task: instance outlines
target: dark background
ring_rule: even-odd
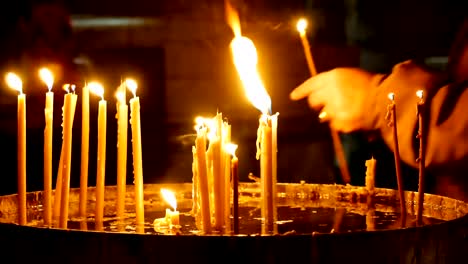
[[[37,78],[37,69],[47,65],[56,73],[54,125],[54,168],[57,168],[61,141],[61,110],[64,92],[60,88],[64,82],[78,85],[77,95],[86,81],[100,80],[106,88],[105,98],[108,102],[108,124],[106,184],[116,183],[116,128],[114,91],[123,78],[130,76],[138,80],[142,115],[143,167],[145,183],[191,181],[191,170],[194,118],[199,115],[212,116],[219,110],[232,125],[232,140],[239,145],[240,179],[246,182],[248,173],[259,174],[258,163],[255,159],[255,143],[259,112],[246,101],[229,52],[229,44],[233,36],[224,19],[223,0],[183,1],[124,0],[2,1],[0,28],[0,69],[4,72],[14,70],[22,77],[27,98],[27,181],[28,191],[42,189],[42,172],[45,87]],[[309,76],[295,23],[300,16],[306,16],[312,25],[308,35],[318,72],[341,66],[354,66],[377,72],[388,72],[394,64],[407,59],[417,59],[437,67],[444,67],[450,47],[458,26],[468,10],[466,2],[434,0],[419,1],[325,0],[291,1],[269,0],[231,1],[240,14],[243,33],[254,41],[259,54],[259,68],[273,102],[273,112],[279,112],[278,167],[278,181],[324,183],[340,182],[327,125],[317,122],[317,114],[308,108],[305,102],[290,102],[288,93]],[[395,187],[393,157],[384,144],[377,139],[370,141],[366,134],[342,135],[355,186],[364,184],[365,162],[372,154],[378,161],[377,186]],[[0,144],[2,151],[0,193],[16,193],[16,93],[1,83],[0,88]],[[78,188],[80,171],[81,103],[79,96],[74,125],[71,185]],[[95,185],[97,107],[99,98],[91,95],[91,113],[89,186]],[[415,170],[405,167],[405,187],[410,190],[416,186]],[[129,133],[128,171],[127,183],[132,184],[132,161]]]

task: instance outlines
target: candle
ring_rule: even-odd
[[[231,185],[232,187],[231,180],[231,156],[226,150],[227,145],[231,143],[231,126],[227,122],[223,122],[223,150],[222,154],[224,155],[224,178],[225,182],[224,187],[225,188],[224,195],[225,202],[224,203],[224,208],[225,214],[224,218],[225,226],[225,232],[227,233],[231,231],[230,219],[231,213]]]
[[[126,103],[126,85],[122,84],[118,89],[116,94],[117,100],[117,128],[118,126],[117,135],[117,201],[117,217],[120,219],[124,219],[125,204],[126,184],[127,153],[127,137],[128,107]]]
[[[257,159],[260,158],[260,180],[262,200],[262,216],[264,223],[265,232],[271,232],[273,229],[273,225],[276,220],[276,163],[276,157],[277,153],[276,142],[277,115],[270,116],[263,113],[259,121],[259,124],[257,142],[257,147],[260,146],[257,150]]]
[[[130,116],[130,120],[132,135],[133,162],[135,191],[136,221],[137,226],[142,226],[144,223],[144,206],[143,179],[142,160],[141,137],[140,109],[139,97],[136,96],[137,83],[132,80],[127,80],[126,83],[127,88],[131,91],[134,96],[130,101],[130,107],[131,111]]]
[[[230,162],[231,172],[230,170],[231,176],[233,195],[233,233],[235,234],[239,234],[239,221],[238,194],[239,196],[238,187],[238,182],[239,184],[238,175],[238,159],[235,153],[236,149],[237,149],[237,145],[231,143],[226,145],[226,150],[232,157]]]
[[[174,192],[171,191],[167,189],[161,188],[161,192],[162,196],[167,203],[173,208],[172,212],[168,207],[166,210],[166,217],[165,215],[166,220],[171,228],[175,228],[180,227],[179,211],[177,211],[177,201]]]
[[[214,124],[212,132],[210,135],[209,151],[211,151],[212,174],[213,190],[214,214],[214,228],[218,231],[222,231],[224,224],[224,205],[225,201],[224,196],[224,184],[225,184],[223,171],[224,171],[223,161],[224,161],[222,154],[223,151],[222,146],[222,116],[219,112],[214,119]]]
[[[400,203],[400,211],[402,215],[406,214],[406,206],[404,190],[403,181],[401,170],[401,165],[399,151],[398,136],[397,129],[396,106],[395,101],[395,97],[394,93],[389,93],[388,96],[391,102],[388,106],[387,110],[387,114],[390,121],[388,126],[392,126],[393,130],[393,135],[394,155],[396,174],[399,193]]]
[[[418,90],[416,94],[419,99],[417,106],[417,111],[419,127],[417,136],[419,139],[420,146],[419,147],[419,156],[417,160],[419,164],[419,175],[418,198],[417,222],[420,226],[422,224],[422,220],[424,203],[424,189],[425,167],[425,146],[424,141],[425,133],[424,129],[426,124],[424,119],[425,109],[424,93],[423,90]]]
[[[89,89],[88,85],[85,85],[82,90],[82,120],[81,143],[81,157],[80,180],[80,187],[79,210],[80,216],[84,218],[87,216],[87,192],[88,186],[89,152]]]
[[[12,88],[18,91],[19,93],[17,100],[17,161],[18,159],[17,168],[17,173],[18,191],[17,195],[18,203],[18,224],[23,225],[27,225],[26,194],[26,98],[23,92],[22,87],[22,81],[16,74],[12,73],[7,73],[6,78],[7,85]]]
[[[376,161],[372,155],[371,159],[365,161],[366,170],[365,183],[366,187],[370,194],[372,196],[375,190],[375,175]]]
[[[46,94],[45,111],[44,109],[45,117],[44,146],[44,165],[43,171],[44,191],[43,206],[44,210],[43,213],[44,225],[50,226],[52,222],[52,202],[51,198],[52,188],[52,153],[53,131],[53,111],[54,93],[51,91],[54,83],[54,78],[50,70],[46,68],[39,69],[39,75],[42,80],[46,85],[49,91]]]
[[[71,86],[66,84],[64,88],[67,92],[64,98],[63,115],[63,163],[61,168],[62,172],[61,192],[60,209],[59,228],[67,228],[68,214],[69,201],[70,181],[71,165],[72,145],[72,131],[75,109],[76,105],[77,95],[70,92],[69,88],[72,87],[74,93],[74,85]]]
[[[96,191],[96,198],[95,219],[97,224],[101,225],[103,220],[104,212],[104,203],[105,181],[105,172],[106,150],[106,133],[107,111],[107,103],[104,99],[104,89],[102,85],[94,82],[88,84],[90,90],[97,95],[101,97],[101,100],[99,101],[98,120],[98,131],[97,154],[97,166]]]
[[[201,215],[202,227],[202,231],[207,234],[211,233],[211,227],[210,204],[209,196],[208,179],[207,161],[206,152],[206,146],[207,128],[204,123],[202,118],[196,118],[196,126],[197,136],[195,140],[196,162],[197,179],[199,194],[199,199]]]
[[[310,47],[306,34],[307,24],[308,26],[307,20],[303,18],[299,19],[296,25],[298,32],[299,32],[307,63],[311,76],[315,76],[317,72],[315,66]]]
[[[330,127],[331,136],[335,154],[337,159],[342,179],[344,184],[350,183],[351,179],[342,143],[337,130]],[[310,46],[306,35],[307,23],[307,19],[301,18],[303,19],[299,19],[296,26],[300,36],[304,51],[307,63],[311,77],[315,76],[317,73],[312,55]],[[322,111],[319,115],[319,119],[323,120],[327,116],[326,112]]]

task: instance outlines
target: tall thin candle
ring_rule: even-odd
[[[301,40],[305,55],[307,64],[310,72],[313,77],[317,73],[316,69],[312,55],[310,46],[307,38],[306,31],[308,24],[306,19],[303,18],[298,21],[296,26],[298,31],[299,31]]]
[[[105,170],[106,154],[106,150],[107,108],[107,103],[104,99],[104,90],[103,86],[98,83],[90,83],[88,85],[91,91],[102,98],[99,102],[98,117],[98,123],[97,164],[96,191],[96,197],[95,220],[97,225],[101,225],[103,220],[104,212],[104,203],[105,181]]]
[[[238,203],[239,198],[238,185],[239,181],[238,176],[238,159],[235,153],[236,149],[237,149],[237,145],[231,143],[226,145],[226,150],[232,157],[230,163],[231,170],[230,171],[232,184],[233,198],[233,202],[232,206],[233,210],[233,233],[235,234],[239,234],[239,207]]]
[[[117,135],[117,207],[117,216],[120,220],[124,218],[125,204],[127,163],[127,146],[128,112],[128,107],[126,103],[126,85],[124,82],[118,89],[116,94],[117,100],[117,128],[118,126]]]
[[[208,177],[206,151],[206,147],[207,127],[203,125],[202,119],[197,117],[196,121],[197,125],[196,126],[197,136],[195,140],[196,162],[197,162],[196,166],[198,185],[199,195],[198,199],[200,203],[201,210],[202,228],[203,232],[207,234],[211,233],[211,227],[210,204],[209,196]]]
[[[54,93],[51,91],[54,83],[54,78],[50,70],[46,68],[42,68],[39,72],[39,76],[46,85],[48,89],[46,95],[45,108],[44,112],[45,116],[44,144],[44,157],[43,176],[44,186],[43,213],[44,225],[49,226],[52,224],[52,201],[51,197],[52,189],[52,155],[53,133],[53,113]]]
[[[142,156],[142,147],[141,132],[140,109],[140,103],[139,98],[136,94],[137,84],[134,80],[127,80],[126,83],[128,89],[132,92],[134,97],[130,101],[130,106],[131,112],[130,117],[130,121],[132,133],[133,166],[134,170],[135,195],[136,217],[136,224],[141,227],[144,223],[144,192],[143,179]]]
[[[405,216],[407,212],[406,210],[406,206],[404,189],[401,168],[401,164],[399,148],[398,140],[397,123],[396,110],[395,97],[394,93],[390,93],[388,96],[391,102],[388,107],[389,114],[391,115],[391,120],[389,123],[393,128],[393,136],[394,154],[396,174],[399,193],[400,203],[400,213]]]
[[[418,136],[420,145],[419,147],[419,156],[417,160],[419,164],[419,176],[418,197],[417,218],[417,222],[420,226],[422,224],[422,220],[424,204],[424,191],[425,169],[425,146],[424,142],[425,138],[425,133],[424,129],[425,123],[424,117],[425,111],[425,105],[424,94],[423,90],[418,90],[416,94],[419,99],[417,106],[417,111],[419,127],[417,138]]]
[[[349,183],[351,179],[346,158],[341,140],[339,136],[338,131],[330,127],[330,131],[332,139],[333,146],[338,163],[342,178],[343,183]],[[311,50],[306,34],[307,24],[307,20],[303,19],[300,19],[296,26],[300,36],[304,51],[311,78],[317,74],[317,72]],[[326,112],[322,112],[318,115],[320,119],[324,118],[327,115]]]
[[[18,200],[18,223],[21,225],[27,225],[26,194],[26,98],[23,92],[22,87],[22,81],[16,74],[12,73],[8,73],[6,76],[6,81],[9,86],[19,92],[17,104],[17,172],[18,190],[17,194]]]
[[[63,117],[63,163],[61,168],[62,172],[62,194],[60,202],[60,209],[59,228],[67,228],[68,216],[69,199],[70,183],[71,165],[72,145],[72,130],[77,97],[74,93],[74,85],[65,85],[64,88],[68,91],[64,98]],[[70,86],[73,90],[73,93],[70,93]]]
[[[79,212],[81,217],[87,217],[87,197],[88,181],[89,159],[89,88],[86,84],[82,90],[82,94],[81,98],[82,102],[82,120],[81,143],[81,157],[80,180],[80,189],[79,208]]]

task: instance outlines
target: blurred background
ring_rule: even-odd
[[[138,80],[142,114],[143,170],[145,183],[172,182],[190,182],[194,131],[194,117],[199,116],[214,116],[219,110],[232,126],[232,141],[239,145],[237,153],[240,160],[240,180],[249,181],[247,174],[259,175],[259,163],[255,158],[255,144],[259,113],[246,99],[231,58],[229,44],[234,36],[224,20],[224,0],[159,0],[36,0],[8,0],[2,2],[0,21],[0,72],[14,71],[21,76],[27,98],[27,191],[42,190],[44,111],[46,86],[40,82],[37,72],[40,67],[48,66],[56,75],[54,123],[54,183],[61,149],[61,110],[64,92],[61,88],[64,83],[76,83],[78,96],[85,82],[96,80],[104,84],[108,108],[106,184],[116,185],[116,147],[115,90],[126,76]],[[278,145],[278,182],[341,183],[334,155],[328,125],[318,122],[317,114],[308,108],[306,102],[291,102],[288,97],[291,90],[307,79],[309,75],[298,32],[295,27],[298,17],[306,17],[309,21],[308,37],[318,72],[342,66],[354,66],[377,72],[388,72],[394,64],[407,59],[417,59],[438,68],[445,67],[450,46],[468,7],[467,1],[420,0],[386,0],[382,1],[362,0],[231,0],[232,4],[239,12],[243,34],[255,42],[259,58],[259,69],[272,101],[273,112],[279,112]],[[352,185],[364,185],[365,160],[373,156],[377,159],[377,186],[395,188],[395,180],[392,154],[380,140],[360,133],[341,135],[352,176]],[[2,152],[0,193],[16,193],[16,94],[2,82],[0,86],[0,145]],[[74,125],[71,186],[78,187],[80,175],[81,101],[79,96]],[[89,186],[95,186],[96,171],[97,109],[99,97],[90,95],[91,114]],[[417,182],[415,171],[405,166],[405,188],[414,189]],[[127,183],[132,184],[133,178],[129,132],[128,170]]]

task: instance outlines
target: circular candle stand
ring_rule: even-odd
[[[405,191],[408,216],[402,217],[399,213],[398,190],[376,188],[372,198],[364,187],[335,185],[279,183],[277,187],[278,194],[277,207],[278,217],[273,232],[266,234],[262,232],[260,213],[260,186],[256,183],[239,183],[240,234],[233,234],[228,230],[222,234],[203,234],[198,231],[195,219],[191,216],[192,208],[192,185],[188,183],[176,184],[148,184],[144,186],[145,228],[143,232],[137,232],[135,226],[134,186],[127,186],[126,202],[126,218],[122,220],[115,218],[117,191],[115,186],[106,186],[104,230],[94,231],[94,212],[95,194],[92,186],[88,191],[88,218],[79,218],[79,189],[71,189],[68,229],[42,226],[42,192],[31,192],[27,193],[28,225],[22,226],[17,224],[17,195],[0,196],[0,239],[2,257],[13,263],[462,263],[468,248],[468,204],[462,201],[425,193],[424,214],[424,225],[417,226],[415,214],[417,210],[418,193]],[[176,230],[167,229],[165,233],[154,228],[153,219],[164,216],[165,209],[170,207],[160,197],[160,188],[168,188],[176,193],[181,228]]]

